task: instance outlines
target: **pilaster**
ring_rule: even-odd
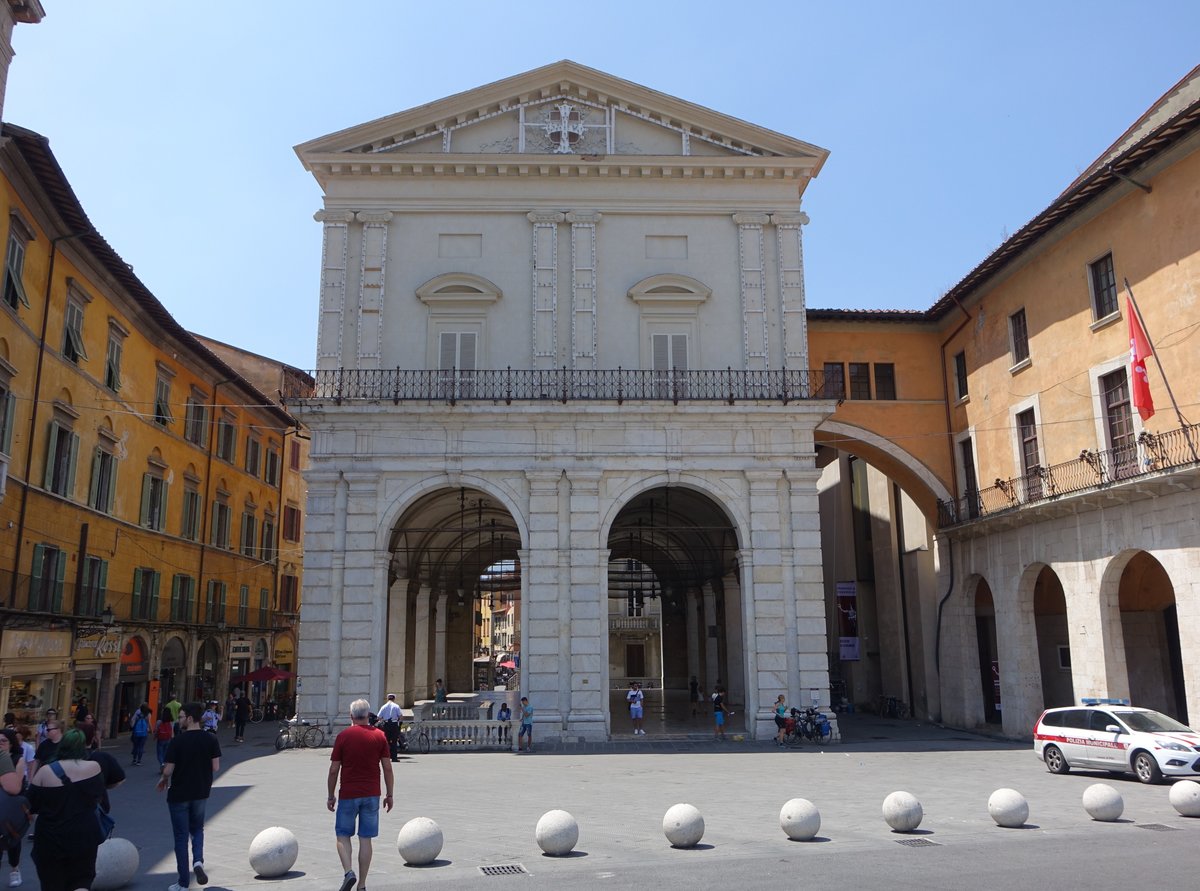
[[[532,269],[533,273],[532,318],[533,368],[546,369],[556,367],[558,361],[557,342],[557,279],[558,225],[567,218],[560,212],[529,212],[526,217],[533,224],[532,239]]]
[[[571,334],[572,354],[572,367],[579,369],[593,369],[597,367],[598,318],[596,297],[597,281],[597,225],[602,215],[597,212],[574,212],[566,214],[566,219],[571,225],[572,299]]]
[[[765,265],[763,227],[769,223],[771,216],[761,213],[739,213],[732,216],[738,228],[739,286],[743,319],[744,366],[746,370],[765,370],[768,366],[768,319],[765,289]]]
[[[320,288],[317,357],[320,367],[335,368],[343,366],[342,356],[343,326],[345,302],[349,225],[355,217],[352,211],[333,211],[321,210],[314,215],[314,220],[323,223],[321,290]]]
[[[782,335],[783,363],[786,368],[808,369],[807,325],[803,259],[802,227],[810,221],[806,213],[773,213],[770,220],[776,228],[780,305],[780,323]]]
[[[388,225],[393,216],[391,212],[359,212],[355,218],[362,224],[361,239],[357,337],[358,368],[378,367],[381,353],[383,335]]]

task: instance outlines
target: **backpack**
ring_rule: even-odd
[[[144,737],[148,735],[149,729],[148,722],[144,714],[139,714],[134,723],[132,731],[132,735],[136,737]]]
[[[156,738],[160,741],[166,741],[171,739],[173,735],[173,724],[169,721],[160,721],[157,726],[156,733]]]

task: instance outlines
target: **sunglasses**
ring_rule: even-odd
[[[62,729],[60,725],[47,725],[46,729],[47,731],[58,730]]]

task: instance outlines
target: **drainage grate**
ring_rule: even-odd
[[[1178,831],[1179,828],[1159,823],[1148,823],[1146,824],[1135,824],[1140,828],[1156,831]]]
[[[911,839],[904,839],[896,840],[898,844],[911,847],[918,847],[941,846],[937,843],[923,838],[913,838]]]
[[[487,876],[524,875],[530,875],[521,864],[501,864],[503,865],[483,866],[478,867],[482,875]]]

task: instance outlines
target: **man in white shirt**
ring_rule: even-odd
[[[395,693],[389,693],[385,704],[380,708],[377,718],[388,741],[391,762],[398,761],[398,743],[400,735],[400,726],[401,710],[396,701]]]
[[[643,708],[644,694],[638,682],[631,681],[629,690],[627,694],[627,702],[629,703],[631,719],[634,735],[646,735],[642,727],[643,719]]]

